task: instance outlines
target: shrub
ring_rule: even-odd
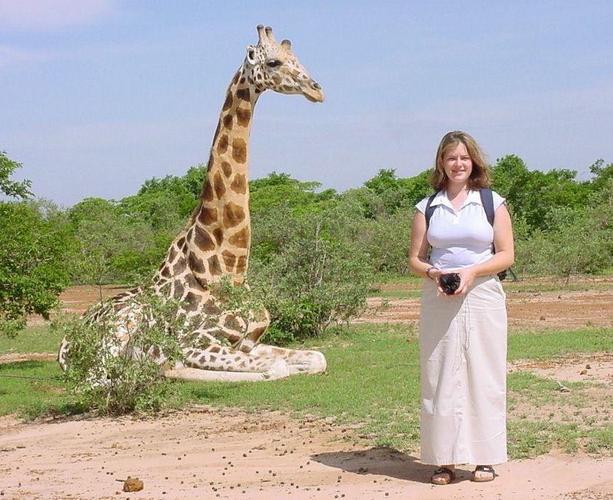
[[[52,205],[44,202],[0,202],[0,331],[10,335],[16,335],[25,325],[27,315],[35,313],[48,317],[49,312],[57,305],[57,298],[59,294],[68,283],[68,275],[64,265],[67,256],[71,251],[73,241],[71,237],[67,222],[61,213]]]
[[[568,279],[574,274],[585,273],[598,273],[613,267],[613,236],[610,223],[613,213],[611,200],[612,182],[608,190],[604,189],[591,197],[584,209],[569,209],[561,208],[552,210],[548,215],[548,225],[554,229],[548,231],[536,230],[527,239],[519,239],[517,243],[517,266],[520,271],[536,274],[564,276]]]
[[[77,396],[84,407],[105,414],[119,414],[160,410],[167,398],[170,382],[162,378],[161,368],[149,355],[158,348],[170,364],[181,358],[181,352],[177,338],[189,331],[192,326],[177,314],[178,305],[171,301],[164,302],[151,294],[139,297],[139,304],[134,303],[134,321],[127,340],[122,343],[112,332],[118,318],[109,313],[106,320],[97,323],[71,318],[63,318],[54,322],[52,328],[61,331],[70,343],[68,366],[65,376],[71,391]],[[106,301],[96,306],[112,310],[112,302]]]
[[[344,240],[332,237],[331,232],[338,221],[325,215],[307,218],[293,218],[286,215],[276,219],[279,234],[285,234],[287,239],[277,242],[278,246],[276,253],[267,254],[267,260],[253,259],[249,278],[255,294],[268,309],[271,315],[271,325],[266,338],[268,342],[281,343],[318,335],[331,325],[353,318],[363,310],[367,293],[372,279],[372,273],[365,253],[356,245]]]

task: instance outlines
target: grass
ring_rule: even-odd
[[[16,413],[25,418],[31,418],[50,413],[69,414],[74,412],[77,404],[74,398],[67,393],[62,378],[62,374],[58,364],[54,362],[30,361],[25,361],[20,363],[0,364],[0,415]]]
[[[192,403],[239,407],[248,410],[269,409],[282,410],[299,415],[311,414],[320,417],[334,417],[339,425],[359,426],[357,434],[367,437],[373,444],[389,446],[408,451],[417,451],[419,436],[419,380],[418,347],[415,328],[405,325],[361,324],[342,329],[339,333],[308,341],[304,347],[321,349],[326,355],[329,367],[325,376],[297,377],[266,383],[195,383],[173,382],[172,405],[181,406]],[[557,447],[570,452],[581,449],[596,454],[610,454],[613,429],[608,422],[589,422],[585,425],[575,422],[559,422],[529,414],[509,417],[509,455],[514,458],[533,456]],[[28,417],[47,412],[77,412],[76,400],[64,392],[60,369],[55,362],[30,362],[0,365],[0,415],[17,411]],[[572,331],[520,331],[509,336],[509,359],[547,359],[571,353],[611,351],[613,333],[606,329],[586,328]],[[548,405],[562,406],[568,411],[580,411],[591,405],[603,406],[606,402],[590,400],[588,383],[568,383],[571,393],[561,393],[555,381],[524,372],[515,372],[508,376],[509,406],[513,406],[515,399],[529,401],[535,409]],[[21,352],[33,344],[39,351],[55,351],[58,341],[40,329],[28,329],[12,348]],[[16,376],[37,378],[10,378]]]
[[[373,291],[370,295],[373,297],[378,297],[392,299],[418,299],[421,295],[421,291],[417,289],[387,289],[381,288]]]
[[[613,333],[610,329],[592,327],[573,330],[554,330],[550,331],[522,330],[515,331],[509,336],[508,351],[508,358],[511,362],[516,359],[547,359],[576,353],[609,352],[613,349]]]
[[[0,355],[9,353],[56,352],[61,341],[61,333],[52,331],[48,326],[38,326],[34,327],[28,327],[14,338],[10,338],[0,333]]]

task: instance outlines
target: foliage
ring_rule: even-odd
[[[72,242],[68,224],[64,215],[50,203],[38,202],[0,203],[0,330],[10,335],[14,335],[25,326],[26,315],[35,313],[47,317],[52,308],[57,304],[57,297],[64,287],[69,284],[69,277],[64,265],[65,260],[72,250]]]
[[[186,219],[196,206],[197,196],[190,190],[194,188],[185,179],[172,176],[168,176],[162,179],[151,179],[146,181],[136,195],[127,197],[121,200],[118,206],[119,211],[129,216],[145,222],[155,231],[168,231],[174,234],[184,223]],[[192,177],[196,174],[193,170],[197,167],[192,167],[186,175]]]
[[[135,283],[152,274],[159,265],[172,241],[196,206],[206,169],[202,165],[191,167],[183,177],[167,176],[161,179],[153,178],[145,181],[138,193],[116,202],[97,198],[87,198],[69,209],[69,215],[81,255],[70,268],[75,282],[100,284],[111,282]]]
[[[71,268],[73,278],[76,282],[100,285],[110,282],[137,282],[150,273],[161,260],[159,246],[151,228],[144,220],[123,214],[115,203],[97,198],[88,198],[74,206],[69,212],[78,249],[78,258],[73,261]]]
[[[548,225],[554,229],[546,232],[537,228],[528,239],[518,240],[518,264],[522,270],[538,274],[565,276],[568,280],[573,274],[592,273],[613,268],[613,232],[610,221],[613,220],[613,181],[609,181],[609,189],[604,189],[591,197],[586,207],[581,209],[559,208],[550,210]]]
[[[585,183],[576,182],[576,172],[564,169],[553,169],[547,172],[537,171],[529,171],[523,161],[515,155],[509,155],[497,161],[492,169],[493,175],[493,188],[507,199],[514,216],[523,218],[531,229],[550,230],[552,219],[547,217],[548,213],[555,209],[564,208],[576,209],[582,207],[590,187]]]
[[[365,182],[364,186],[381,200],[382,206],[386,214],[392,214],[401,209],[406,209],[413,206],[426,196],[430,194],[433,190],[428,181],[429,171],[425,171],[413,177],[405,178],[398,178],[394,169],[381,169],[376,176]],[[370,217],[374,217],[382,215],[381,211],[370,213]]]
[[[113,333],[117,329],[118,318],[111,314],[105,315],[103,320],[95,322],[82,321],[75,318],[63,318],[54,323],[53,330],[61,331],[70,344],[66,378],[73,393],[77,396],[84,407],[106,414],[122,414],[131,412],[156,411],[162,407],[170,384],[162,378],[160,366],[152,359],[151,354],[159,349],[170,365],[181,358],[181,351],[177,339],[189,330],[190,326],[183,316],[177,315],[178,304],[172,301],[162,302],[160,298],[152,295],[145,295],[131,305],[134,315],[132,324],[123,340]],[[100,307],[112,309],[110,302],[103,302]]]
[[[297,215],[316,212],[332,203],[336,197],[336,192],[330,188],[319,193],[315,191],[320,188],[321,183],[299,181],[290,177],[288,174],[273,172],[265,177],[250,181],[249,185],[251,198],[250,208],[255,217],[260,213],[282,206],[288,207]]]
[[[330,326],[356,316],[363,308],[372,277],[365,253],[357,246],[348,241],[333,238],[334,225],[339,222],[334,217],[324,214],[307,218],[296,218],[287,211],[275,213],[274,223],[287,237],[267,260],[252,260],[250,279],[255,293],[267,307],[271,315],[271,324],[267,338],[275,342],[282,342],[319,335]]]
[[[21,164],[10,159],[8,157],[5,152],[0,151],[0,192],[9,197],[14,198],[20,198],[24,199],[30,197],[32,194],[30,190],[31,184],[30,180],[16,181],[10,180],[11,175],[19,168],[21,168]]]
[[[413,208],[399,208],[392,213],[388,213],[384,210],[373,218],[360,216],[360,200],[352,196],[343,195],[338,205],[330,212],[329,219],[336,221],[332,237],[351,242],[366,256],[367,264],[374,273],[408,274],[408,251],[410,243],[410,229],[413,213]]]

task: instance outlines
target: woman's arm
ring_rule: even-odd
[[[458,270],[461,278],[461,282],[455,294],[465,293],[470,287],[476,277],[492,275],[509,268],[514,262],[514,248],[512,224],[509,212],[504,202],[496,209],[494,223],[494,243],[496,252],[494,256],[486,262]]]
[[[411,240],[409,255],[409,265],[411,270],[416,274],[423,277],[427,277],[437,281],[441,273],[439,269],[434,268],[428,261],[427,256],[429,246],[426,235],[427,228],[424,214],[417,210],[412,221]]]

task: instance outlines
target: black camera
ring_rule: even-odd
[[[450,295],[455,293],[459,286],[461,281],[460,277],[458,273],[449,273],[443,274],[439,277],[439,283],[441,287],[445,293]]]

